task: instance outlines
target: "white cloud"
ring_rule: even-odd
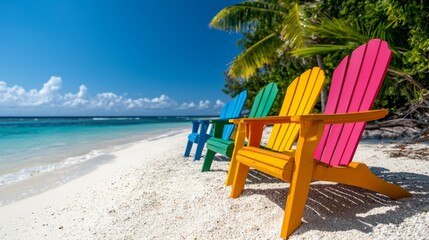
[[[23,87],[15,85],[9,88],[5,82],[0,82],[0,104],[4,105],[21,106],[38,106],[46,104],[54,103],[60,97],[59,92],[62,83],[61,78],[53,76],[43,86],[41,90],[31,89],[27,92]]]
[[[225,104],[225,103],[218,99],[217,99],[215,103],[214,108],[219,109],[217,108],[222,108]]]
[[[200,102],[199,100],[198,109],[208,109],[210,106],[210,101],[208,100],[201,100]]]
[[[54,96],[58,93],[61,88],[62,81],[60,77],[52,76],[48,82],[44,83],[43,87],[39,92],[40,95],[43,96]]]
[[[196,104],[193,102],[187,103],[185,102],[181,104],[179,108],[180,109],[191,109],[196,107]]]
[[[72,107],[85,106],[87,103],[88,105],[87,93],[87,89],[85,85],[81,85],[79,88],[79,92],[75,94],[69,93],[66,94],[65,93],[63,101],[64,99],[63,105]]]
[[[201,100],[197,103],[193,102],[185,102],[180,104],[163,94],[158,97],[152,98],[133,98],[127,97],[127,94],[119,95],[112,92],[107,92],[99,93],[92,97],[89,95],[87,87],[83,85],[80,86],[78,92],[61,94],[62,81],[61,77],[52,76],[43,86],[40,90],[34,89],[26,90],[22,87],[16,85],[9,87],[6,82],[0,81],[0,106],[6,107],[41,108],[49,107],[61,109],[88,110],[113,110],[117,111],[136,110],[179,110],[183,111],[188,110],[207,110],[219,108],[225,104],[221,101],[217,99],[213,106],[209,100]]]
[[[180,109],[193,109],[200,110],[209,109],[211,106],[211,104],[209,100],[200,100],[197,104],[193,102],[188,102],[190,103],[185,102],[180,105],[179,108]]]

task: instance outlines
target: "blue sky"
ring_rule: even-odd
[[[239,52],[234,42],[241,36],[234,34],[208,28],[209,21],[223,8],[240,1],[217,0],[213,1],[193,0],[162,0],[154,1],[132,0],[115,1],[97,0],[44,0],[36,1],[2,0],[0,6],[0,116],[45,115],[195,115],[218,114],[223,103],[231,99],[221,91],[225,81],[224,72],[228,65]]]

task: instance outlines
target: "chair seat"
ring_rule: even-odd
[[[280,153],[262,149],[255,147],[243,147],[238,151],[236,160],[250,167],[258,169],[264,172],[270,173],[274,176],[289,182],[291,176],[291,172],[294,160],[294,151],[288,152]]]
[[[199,134],[197,133],[192,133],[188,135],[188,140],[194,143],[197,143],[199,139]]]
[[[231,157],[234,147],[234,141],[230,140],[226,140],[219,138],[212,138],[207,141],[207,148],[215,152],[219,153],[228,157]]]

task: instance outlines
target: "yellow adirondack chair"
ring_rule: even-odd
[[[311,112],[315,104],[316,103],[325,80],[325,75],[324,71],[317,67],[314,67],[299,76],[288,86],[279,115],[280,116],[289,116],[307,114]],[[299,129],[299,125],[286,123],[288,124],[279,124],[274,126],[266,148],[279,152],[288,151],[298,136]],[[236,138],[236,143],[242,143],[235,146],[229,167],[226,184],[228,186],[233,183],[234,175],[237,166],[236,155],[239,149],[243,146],[246,134],[244,124],[241,123],[241,127],[238,128]],[[249,146],[260,146],[261,135],[263,129],[263,125],[257,125],[261,127],[256,131],[260,131],[260,135],[253,132],[256,128],[249,129]],[[257,134],[260,138],[254,138]],[[241,121],[237,120],[235,122],[239,123]],[[268,119],[274,117],[267,117]]]
[[[387,110],[370,110],[386,73],[391,57],[391,52],[386,42],[378,39],[374,39],[356,49],[351,56],[345,57],[334,72],[325,114],[311,114],[293,113],[287,116],[252,119],[238,119],[231,121],[238,125],[236,144],[231,161],[235,163],[231,170],[227,183],[233,182],[231,197],[235,198],[239,196],[243,190],[249,169],[251,167],[290,183],[280,237],[286,238],[300,226],[310,186],[311,180],[331,181],[360,187],[384,194],[394,199],[411,196],[409,192],[399,186],[387,182],[373,174],[365,164],[351,161],[365,126],[365,122],[379,119],[387,115]],[[263,126],[268,124],[275,124],[269,145],[274,151],[259,148]],[[296,151],[290,148],[294,139],[296,128],[300,130]],[[244,147],[244,139],[247,134],[249,138],[248,145]],[[307,104],[300,102],[298,108]],[[288,90],[289,95],[296,90]],[[305,91],[298,87],[296,91]]]

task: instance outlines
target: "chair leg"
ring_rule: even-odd
[[[290,185],[286,202],[284,217],[280,236],[283,238],[286,238],[292,234],[301,224],[301,219],[303,215],[309,191],[311,180],[311,176],[306,175],[301,177],[297,176],[296,178],[293,177]]]
[[[235,174],[234,180],[230,197],[232,198],[236,198],[240,195],[244,188],[244,187],[247,177],[250,167],[239,162],[237,164],[237,168]]]
[[[233,184],[234,179],[238,163],[235,156],[236,155],[234,151],[232,158],[231,156],[231,159],[229,165],[229,169],[227,175],[226,186],[229,186]]]
[[[193,143],[192,141],[188,141],[185,151],[184,155],[185,157],[189,157],[190,152],[192,148]]]
[[[204,148],[205,142],[198,142],[196,151],[194,159],[194,161],[196,160],[200,160],[203,148]]]
[[[238,152],[244,145],[245,138],[246,134],[246,125],[243,123],[239,123],[237,129],[237,133],[234,146],[233,152],[231,157],[230,160],[229,168],[226,181],[226,186],[229,186],[233,184],[235,174],[238,163],[238,161],[236,160]]]
[[[216,153],[214,151],[207,149],[206,155],[204,161],[202,168],[202,172],[210,171],[211,166],[215,155]]]
[[[301,219],[303,215],[308,196],[310,185],[312,179],[314,166],[313,159],[313,155],[324,129],[324,124],[320,121],[318,122],[301,122],[300,136],[299,137],[295,154],[294,167],[292,171],[292,176],[287,198],[284,217],[280,236],[285,239],[292,234],[301,224]]]
[[[378,177],[374,174],[371,171],[366,165],[362,163],[352,162],[346,167],[327,167],[316,163],[314,178],[315,180],[319,180],[335,182],[363,188],[377,192],[388,196],[393,199],[399,199],[405,197],[410,197],[411,195],[408,191],[401,187],[391,183],[389,183]]]

